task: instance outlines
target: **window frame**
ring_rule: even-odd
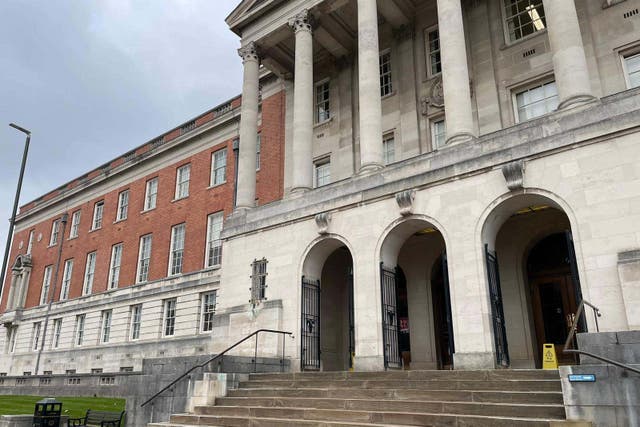
[[[396,151],[395,148],[395,142],[396,138],[395,135],[395,131],[391,131],[383,134],[382,142],[383,146],[383,161],[385,165],[390,165],[396,161],[395,156]],[[393,141],[393,148],[392,152],[394,157],[389,161],[388,156],[388,150],[387,148],[389,141]]]
[[[638,57],[640,60],[640,48],[637,47],[635,50],[628,51],[620,53],[620,57],[623,69],[623,72],[625,81],[625,85],[627,90],[636,88],[640,87],[640,82],[638,86],[632,86],[631,83],[629,69],[627,63],[627,59]],[[640,68],[635,72],[640,74]]]
[[[168,277],[174,276],[182,274],[184,266],[184,252],[186,237],[186,223],[184,222],[171,227],[171,237],[169,251],[169,257],[167,273]]]
[[[227,147],[223,147],[211,153],[211,166],[210,183],[210,187],[214,187],[225,184],[227,181],[226,177],[227,173],[228,156]],[[217,156],[224,156],[224,163],[219,165],[217,162],[218,161]],[[218,181],[218,172],[221,171],[221,181]]]
[[[261,165],[261,155],[262,135],[260,131],[257,135],[256,148],[256,171],[260,171]]]
[[[175,326],[177,315],[177,298],[169,298],[163,300],[162,309],[162,319],[161,328],[162,326],[161,335],[163,337],[171,337],[175,336]],[[171,333],[167,333],[170,329]],[[171,313],[171,316],[168,314]]]
[[[60,235],[60,230],[61,220],[60,218],[53,221],[52,224],[50,239],[49,246],[52,247],[56,245],[59,241]]]
[[[110,342],[110,337],[112,320],[113,316],[113,311],[111,308],[106,310],[102,310],[101,313],[99,343],[102,344],[106,344]]]
[[[331,81],[328,77],[319,81],[314,84],[314,124],[319,125],[330,121],[332,117],[331,112]],[[319,94],[318,90],[322,87],[326,87],[326,89],[323,89],[323,94],[326,93],[326,99],[319,100]],[[322,110],[324,114],[324,118],[321,119],[320,108],[322,106],[324,106],[324,110]]]
[[[267,299],[266,296],[266,289],[268,286],[266,283],[266,279],[268,275],[267,269],[268,261],[265,257],[259,260],[255,258],[251,265],[252,269],[251,280],[252,286],[250,290],[251,292],[251,298],[250,303],[254,306]]]
[[[82,296],[91,295],[94,281],[95,277],[95,270],[97,258],[97,251],[94,251],[87,253],[85,267]]]
[[[43,271],[43,281],[41,289],[40,302],[40,306],[48,304],[47,302],[51,286],[52,277],[53,269],[53,265],[46,265]]]
[[[176,184],[175,189],[174,200],[179,200],[184,199],[189,197],[190,189],[191,168],[191,164],[188,163],[181,166],[176,169]]]
[[[431,141],[432,151],[438,150],[446,146],[446,116],[437,116],[429,119],[429,129]],[[437,136],[441,134],[436,133],[436,126],[441,122],[443,126],[442,138],[443,136],[442,144],[440,145],[438,144],[438,140]]]
[[[200,312],[199,333],[212,333],[214,328],[213,320],[215,316],[215,314],[217,303],[217,290],[213,290],[211,291],[202,293],[200,296]],[[207,303],[209,298],[213,299],[213,303]]]
[[[142,320],[142,303],[130,306],[130,312],[129,333],[128,335],[129,341],[136,341],[140,339],[141,328]]]
[[[80,314],[76,316],[74,331],[74,347],[81,347],[84,343],[84,331],[86,319],[86,314]]]
[[[118,195],[118,203],[116,215],[116,222],[126,220],[128,217],[128,210],[130,198],[130,193],[129,189],[121,191]]]
[[[7,352],[8,354],[12,354],[15,352],[17,340],[18,331],[19,325],[17,325],[9,327],[8,332],[9,336],[8,337],[8,345]]]
[[[331,160],[330,156],[321,158],[315,161],[313,165],[314,169],[313,180],[314,188],[320,188],[328,185],[332,183],[331,178]],[[321,185],[319,183],[319,175],[318,173],[320,168],[327,167],[329,172],[324,178],[328,177],[328,182]]]
[[[69,239],[73,239],[78,237],[79,235],[79,229],[81,217],[81,210],[77,210],[72,213],[71,218],[71,222],[69,235]]]
[[[425,54],[427,73],[427,78],[433,78],[442,75],[442,64],[441,57],[442,47],[440,42],[439,31],[439,27],[437,24],[430,27],[424,28],[424,38]],[[431,49],[431,42],[429,37],[432,32],[438,32],[438,49],[432,53]],[[440,66],[440,71],[434,73],[433,71],[432,54],[436,54],[439,60],[438,62]]]
[[[505,2],[506,0],[501,0],[500,2],[503,32],[505,44],[509,46],[537,36],[543,34],[547,31],[546,15],[546,11],[544,11],[544,17],[539,18],[544,21],[544,28],[540,29],[535,29],[536,27],[533,23],[533,19],[531,20],[534,30],[532,33],[522,36],[519,38],[511,39],[508,21],[509,21],[509,17],[507,14],[507,6]],[[543,1],[540,0],[540,5],[544,9]],[[514,37],[516,33],[514,29]],[[527,0],[530,1],[537,1],[535,0]],[[518,14],[521,15],[525,12]],[[520,1],[522,0],[515,0]]]
[[[27,248],[26,253],[27,255],[31,255],[31,254],[33,247],[33,243],[35,235],[35,230],[30,230],[28,240]]]
[[[40,347],[42,344],[40,338],[42,330],[42,321],[38,321],[33,323],[32,333],[31,348],[32,351],[38,351]]]
[[[159,179],[157,176],[146,181],[145,188],[145,196],[143,208],[143,212],[149,211],[155,209],[157,206],[157,199],[159,184]]]
[[[109,266],[109,272],[107,284],[107,290],[117,289],[119,286],[119,281],[121,269],[122,260],[123,252],[123,243],[122,242],[112,245],[110,261]]]
[[[61,330],[63,319],[62,317],[54,319],[53,318],[52,333],[52,337],[51,348],[54,349],[58,349],[59,347],[60,342]]]
[[[97,230],[102,228],[104,217],[104,208],[105,202],[102,200],[95,203],[94,206],[92,225],[91,231]]]
[[[149,276],[151,264],[153,237],[153,233],[149,233],[144,235],[139,238],[139,246],[137,267],[136,274],[136,283],[143,283],[149,281]],[[149,238],[148,251],[148,257],[143,258],[145,246],[144,242],[146,238]],[[141,281],[141,274],[143,270],[142,265],[142,261],[147,261],[146,265],[143,267],[147,270],[144,274],[145,279]]]
[[[208,215],[207,220],[207,239],[205,247],[205,268],[215,268],[221,266],[222,256],[222,240],[219,238],[224,225],[224,211],[220,211]],[[216,230],[218,224],[213,222],[219,220],[219,230]],[[213,240],[214,232],[217,233],[217,238]],[[218,263],[214,263],[216,259],[220,259]],[[210,254],[212,250],[214,253]]]
[[[379,60],[380,82],[380,92],[381,98],[385,98],[394,95],[393,72],[392,61],[391,48],[379,52]],[[384,64],[383,59],[388,56],[388,72],[383,72],[383,66]],[[388,83],[383,83],[385,76],[388,76]],[[388,86],[388,90],[386,93],[384,88]]]
[[[527,122],[547,115],[557,111],[557,104],[555,109],[548,111],[543,114],[525,119],[524,120],[520,118],[517,100],[517,96],[536,88],[541,88],[551,83],[556,83],[556,97],[559,103],[559,94],[557,88],[557,83],[553,74],[550,74],[524,83],[520,85],[516,85],[509,88],[510,90],[512,102],[512,108],[516,125],[517,124]],[[546,100],[547,98],[542,98]]]
[[[68,299],[70,290],[73,272],[74,263],[74,259],[72,258],[65,260],[63,271],[62,281],[59,298],[60,301],[64,301]]]

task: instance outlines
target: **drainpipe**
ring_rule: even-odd
[[[234,211],[236,207],[237,197],[238,172],[239,160],[239,138],[235,138],[233,142],[234,164],[235,165],[234,170],[234,192],[233,205]]]
[[[68,220],[68,214],[64,213],[61,219],[62,224],[59,243],[56,263],[53,280],[53,288],[50,287],[47,297],[48,303],[45,318],[41,344],[37,354],[35,367],[34,371],[34,375],[38,375],[41,354],[45,346],[50,312],[55,296],[57,288],[58,279],[62,254],[65,233]]]

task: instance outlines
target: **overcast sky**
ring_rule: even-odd
[[[20,203],[24,204],[240,93],[242,76],[241,60],[236,52],[240,40],[227,28],[224,19],[241,0],[0,0],[0,255],[4,250],[24,143],[25,136],[7,125],[12,121],[33,132]]]

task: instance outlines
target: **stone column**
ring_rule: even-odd
[[[293,179],[292,192],[305,192],[313,187],[313,154],[312,149],[313,131],[313,57],[312,16],[308,10],[303,10],[288,22],[295,33],[295,61],[294,94],[293,129]]]
[[[441,52],[442,75],[446,125],[446,144],[453,144],[472,139],[477,136],[473,122],[467,56],[461,4],[461,0],[437,0],[438,20],[438,25],[440,44],[443,48]]]
[[[259,92],[259,69],[260,61],[256,45],[252,42],[237,51],[243,59],[244,71],[240,128],[240,135],[236,209],[248,209],[254,207],[256,191],[256,162]]]
[[[566,108],[594,100],[590,84],[587,64],[574,0],[543,0],[543,4],[548,28],[548,35],[553,57],[554,73],[559,95],[559,102],[558,109]]]
[[[383,168],[382,143],[382,116],[380,82],[380,57],[379,46],[377,5],[376,0],[357,0],[358,13],[358,44],[359,112],[360,134],[360,147],[361,161],[360,172],[367,172]]]

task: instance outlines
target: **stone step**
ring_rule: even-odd
[[[475,415],[505,417],[536,418],[549,419],[565,419],[565,410],[563,405],[542,405],[520,404],[458,402],[395,400],[308,398],[233,398],[229,397],[216,399],[216,405],[229,408],[238,408],[242,410],[248,408],[323,409],[334,410],[371,411],[378,411],[437,414],[444,413],[455,415]],[[218,415],[217,406],[197,407],[194,413],[204,415]]]
[[[298,426],[315,427],[406,427],[401,425],[383,424],[359,423],[334,422],[330,421],[319,421],[288,419],[277,419],[273,418],[265,419],[256,418],[245,420],[232,417],[219,417],[222,421],[227,420],[230,424],[204,424],[210,427],[240,426],[273,427],[294,427]],[[162,423],[150,423],[146,427],[195,427],[202,424],[180,424],[168,422]]]
[[[337,388],[382,389],[397,389],[458,390],[476,391],[480,390],[491,391],[561,391],[561,383],[558,379],[552,380],[444,380],[357,380],[353,379],[343,380],[287,380],[266,379],[262,380],[253,380],[239,383],[239,388],[324,388],[333,389]]]
[[[563,396],[561,392],[498,391],[475,391],[453,390],[423,390],[399,388],[395,389],[347,389],[311,388],[249,388],[229,390],[228,397],[275,397],[286,398],[297,397],[320,398],[383,399],[441,401],[474,402],[503,403],[563,404]]]

